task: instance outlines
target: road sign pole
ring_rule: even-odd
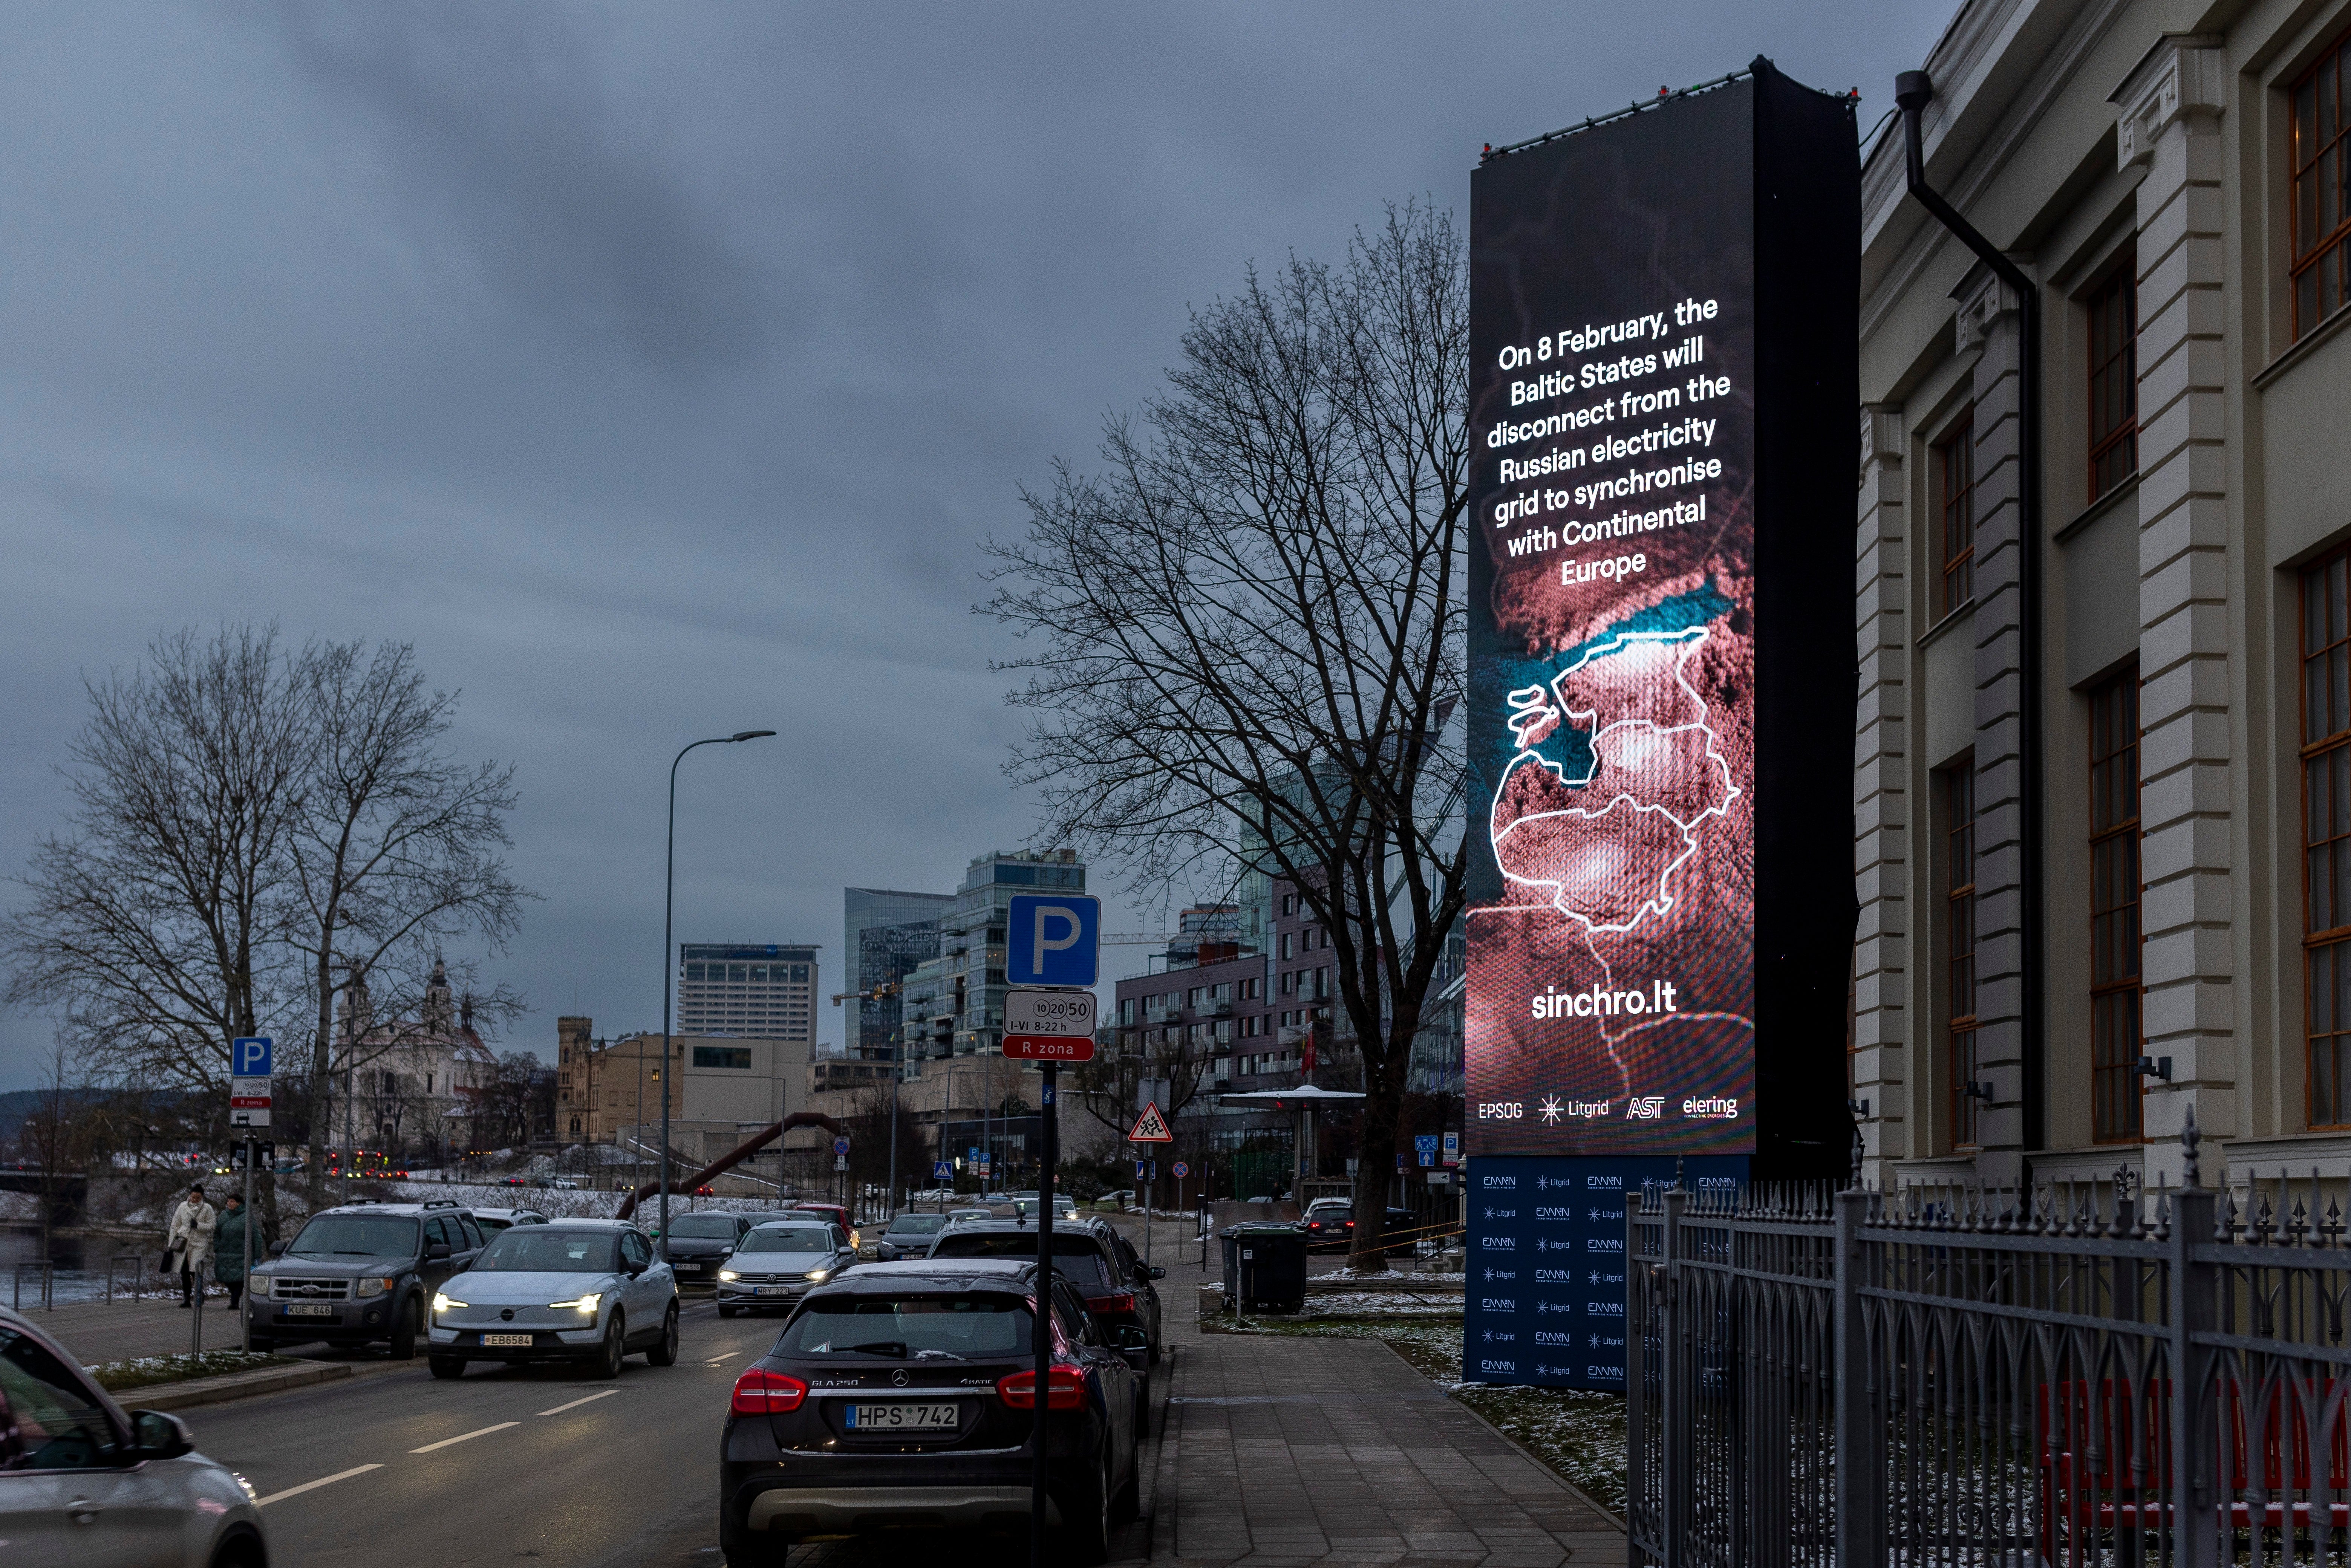
[[[1049,1061],[1040,1064],[1041,1088],[1040,1198],[1034,1333],[1034,1433],[1035,1453],[1031,1506],[1030,1568],[1043,1568],[1045,1527],[1048,1512],[1047,1481],[1049,1462],[1048,1427],[1052,1338],[1051,1315],[1053,1181],[1057,1155],[1057,1097],[1058,1066]]]
[[[256,1140],[249,1136],[246,1143],[242,1214],[244,1218],[243,1237],[243,1265],[240,1290],[248,1290],[252,1269],[254,1171],[258,1147]],[[240,1348],[250,1353],[250,1312],[239,1305]]]

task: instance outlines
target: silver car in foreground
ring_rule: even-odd
[[[194,1451],[187,1426],[172,1414],[125,1410],[83,1373],[73,1358],[21,1316],[0,1308],[0,1560],[14,1568],[60,1568],[86,1563],[151,1568],[266,1568],[266,1542],[252,1487],[240,1476]]]
[[[679,1310],[674,1277],[643,1231],[624,1220],[574,1219],[513,1227],[486,1247],[465,1272],[454,1276],[436,1293],[431,1305],[427,1365],[436,1378],[461,1377],[465,1362],[584,1361],[599,1376],[618,1376],[624,1355],[642,1349],[651,1365],[668,1366],[677,1358]]]

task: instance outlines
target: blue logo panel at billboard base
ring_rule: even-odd
[[[1464,1380],[1468,1382],[1622,1391],[1625,1382],[1625,1194],[1681,1178],[1692,1190],[1737,1187],[1748,1179],[1750,1162],[1746,1156],[1643,1157],[1477,1156],[1468,1165]]]

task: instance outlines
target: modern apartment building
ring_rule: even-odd
[[[817,947],[749,944],[686,943],[680,946],[674,1034],[747,1036],[813,1044],[818,986]]]
[[[857,887],[844,888],[844,972],[857,996],[845,1017],[845,1055],[863,1061],[887,1061],[901,1042],[904,1016],[904,985],[918,966],[940,956],[940,920],[953,904],[955,895]]]
[[[939,956],[914,967],[904,985],[904,1029],[909,1054],[932,1058],[994,1051],[1000,1048],[1004,1002],[1006,925],[1011,896],[1027,891],[1079,892],[1085,888],[1086,868],[1071,850],[999,852],[977,856],[969,863],[961,885],[940,919]]]
[[[2002,282],[1907,194],[1898,119],[1865,150],[1856,612],[1861,673],[1855,793],[1860,904],[1851,1083],[1870,1178],[1896,1184],[1964,1177],[2178,1181],[2187,1118],[2201,1130],[2203,1178],[2351,1174],[2351,517],[2343,496],[2351,382],[2351,207],[2343,200],[2351,0],[2262,0],[2213,7],[2127,0],[1967,0],[1924,64],[1935,93],[1923,116],[1926,179],[2026,274],[2022,294]],[[2034,527],[2023,477],[2026,297],[2038,303],[2041,465]]]

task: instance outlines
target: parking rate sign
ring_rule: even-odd
[[[1007,931],[1007,977],[1012,984],[1061,987],[1091,987],[1098,982],[1101,900],[1090,894],[1021,894],[1010,898]]]

